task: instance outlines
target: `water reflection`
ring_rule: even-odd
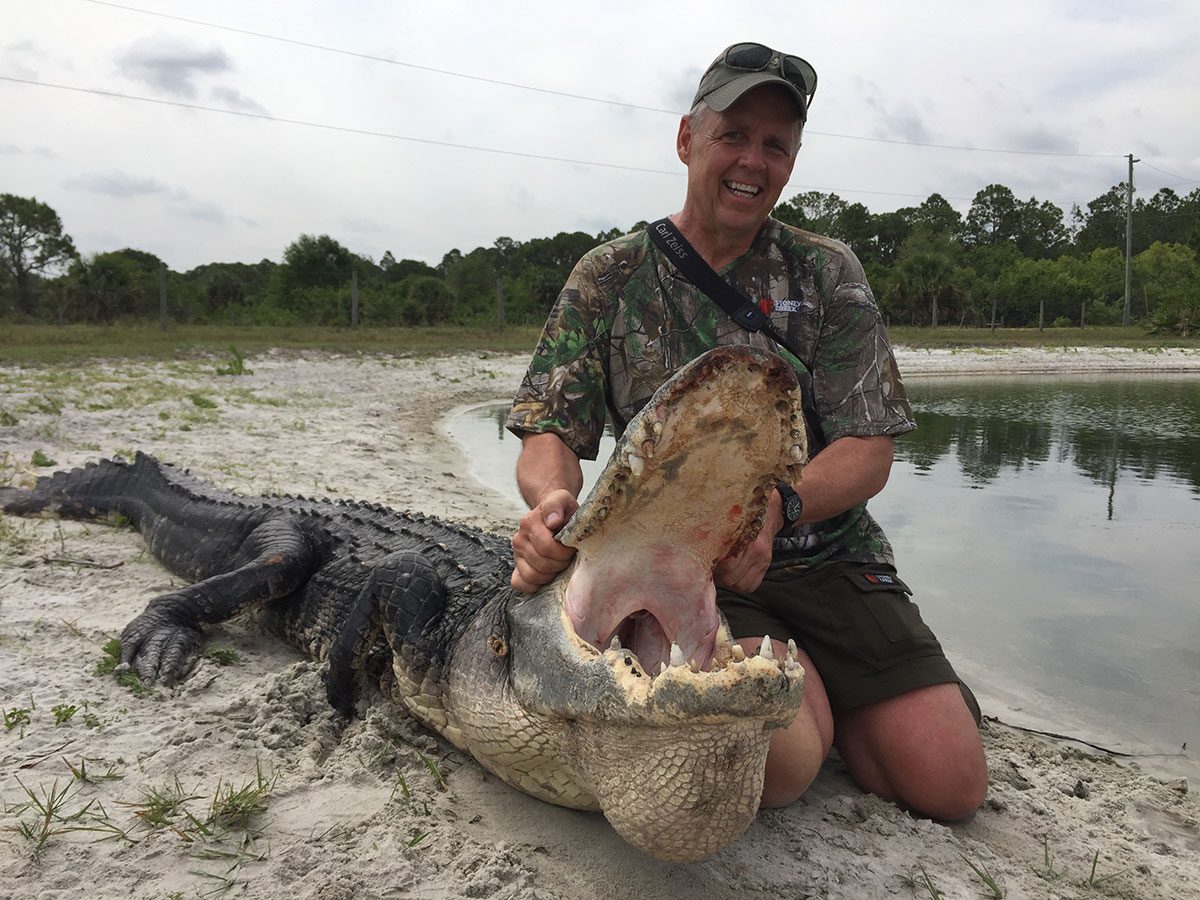
[[[1148,481],[1165,476],[1186,483],[1200,495],[1200,377],[1127,376],[1120,378],[1037,378],[912,380],[909,391],[917,411],[918,430],[896,443],[897,459],[912,463],[918,472],[928,472],[937,461],[948,456],[956,459],[968,483],[979,486],[991,483],[1004,471],[1018,472],[1048,462],[1052,456],[1069,461],[1093,482],[1112,487],[1122,471]]]
[[[1194,562],[1200,542],[1200,376],[1122,376],[1118,378],[998,378],[912,379],[908,385],[920,428],[896,441],[896,462],[887,488],[870,506],[897,549],[897,563],[904,578],[915,588],[922,612],[984,701],[1018,697],[1033,721],[1117,745],[1173,750],[1186,740],[1200,746],[1200,609],[1195,600]],[[473,475],[523,507],[512,476],[519,445],[503,428],[507,403],[478,408],[452,422],[452,431],[472,459]],[[584,469],[589,485],[602,465],[594,462]],[[613,447],[609,436],[600,449],[603,460]]]

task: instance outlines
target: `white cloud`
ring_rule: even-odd
[[[681,18],[676,7],[612,0],[601,15],[539,0],[520,6],[363,0],[349,16],[342,8],[305,0],[288,6],[209,0],[203,19],[245,30],[396,59],[425,69],[380,62],[83,3],[67,18],[52,4],[15,4],[6,20],[0,75],[20,63],[50,82],[347,128],[673,173],[667,175],[508,156],[2,82],[4,190],[49,201],[86,252],[90,235],[120,234],[119,246],[143,247],[180,269],[211,261],[276,259],[297,234],[345,231],[343,240],[357,252],[437,261],[453,246],[466,252],[505,234],[522,241],[566,231],[626,226],[680,209],[686,182],[674,150],[677,116],[496,84],[500,81],[665,110],[684,111],[702,71],[723,47],[738,40],[760,40],[811,60],[821,82],[788,196],[807,188],[834,191],[877,212],[916,204],[936,190],[961,209],[987,183],[1008,184],[1018,196],[1086,204],[1125,177],[1123,153],[1134,152],[1165,170],[1198,179],[1200,83],[1183,75],[1200,39],[1200,24],[1189,2],[1158,2],[1134,18],[1106,2],[1084,17],[1063,3],[1023,0],[988,6],[931,0],[916,7],[877,0],[812,6],[761,4],[740,7],[733,30],[726,2],[695,0]],[[982,147],[1113,154],[1111,159],[960,152],[831,137],[831,133]],[[1195,187],[1144,168],[1137,171],[1138,188],[1149,194],[1168,182],[1183,192]],[[447,69],[486,81],[429,71]]]
[[[117,59],[118,68],[126,77],[143,82],[163,92],[189,99],[198,97],[197,77],[227,72],[231,67],[228,57],[223,50],[215,46],[204,47],[192,41],[168,35],[138,38]]]

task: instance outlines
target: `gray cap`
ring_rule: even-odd
[[[801,120],[806,120],[808,107],[816,88],[816,73],[811,65],[799,57],[783,54],[757,43],[742,42],[732,45],[720,54],[704,73],[692,103],[693,107],[701,100],[718,112],[725,111],[747,92],[762,85],[775,84],[785,89],[798,106]]]

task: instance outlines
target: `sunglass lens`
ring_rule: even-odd
[[[815,73],[807,63],[797,57],[788,56],[783,58],[782,65],[783,74],[791,81],[804,89],[809,95],[815,91]]]
[[[755,43],[747,43],[738,45],[729,50],[725,58],[726,65],[736,68],[755,70],[762,69],[770,60],[773,54],[771,49],[763,45]]]

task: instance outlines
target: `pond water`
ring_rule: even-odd
[[[1006,721],[1078,735],[1120,750],[1175,753],[1185,741],[1200,748],[1200,376],[913,378],[907,384],[920,427],[896,442],[896,462],[887,488],[870,506],[896,548],[898,569],[962,675],[974,686],[987,713],[999,713]],[[450,430],[472,459],[473,475],[523,508],[512,475],[519,442],[503,429],[507,403],[470,408],[453,419]],[[603,464],[585,470],[589,485]],[[600,451],[605,458],[612,448],[610,437]]]

